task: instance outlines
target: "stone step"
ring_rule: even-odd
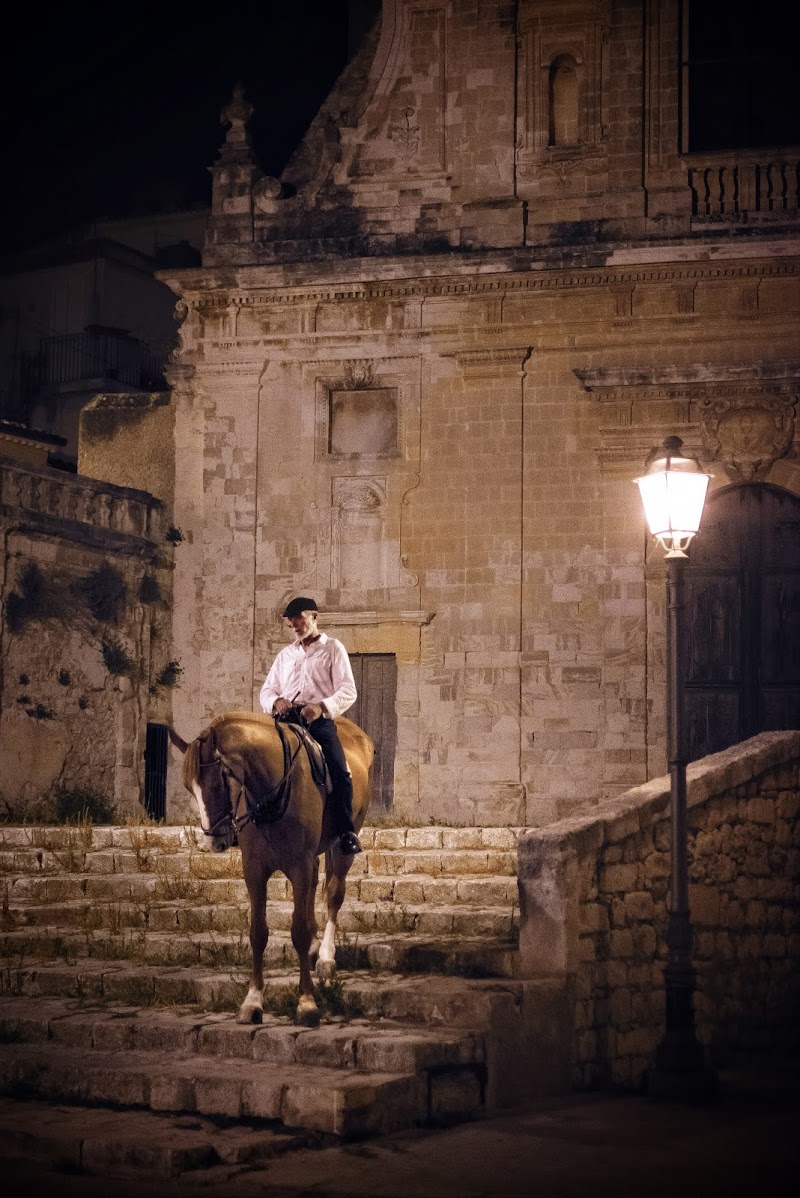
[[[132,1050],[110,1052],[51,1043],[0,1044],[0,1094],[56,1101],[190,1113],[220,1118],[274,1120],[290,1128],[301,1128],[347,1138],[392,1131],[429,1120],[439,1101],[433,1090],[446,1093],[449,1104],[454,1107],[452,1079],[433,1073],[428,1086],[426,1076],[378,1072],[364,1072],[320,1066],[263,1063],[255,1060]],[[472,1066],[454,1070],[461,1082],[461,1112],[465,1115],[481,1106],[481,1078]]]
[[[0,851],[0,875],[19,876],[103,875],[137,873],[162,878],[176,876],[200,880],[211,878],[241,879],[241,852],[237,848],[221,854],[199,849],[171,852],[153,848],[137,851],[126,848],[87,850],[72,848],[60,850],[28,848]],[[477,849],[367,850],[354,858],[349,877],[394,878],[409,875],[447,879],[464,875],[515,878],[517,873],[517,850],[478,848]],[[325,874],[321,864],[321,878]]]
[[[485,1061],[483,1036],[460,1029],[413,1027],[393,1021],[344,1020],[340,1017],[312,1029],[296,1028],[288,1018],[266,1013],[262,1025],[239,1025],[232,1014],[183,1014],[173,1010],[127,1007],[100,1008],[71,1000],[44,998],[4,998],[0,1004],[0,1043],[47,1043],[100,1051],[181,1053],[259,1061],[270,1065],[295,1064],[359,1070],[363,1072],[408,1073],[483,1065]]]
[[[150,848],[170,853],[196,849],[205,843],[202,831],[195,825],[31,825],[15,826],[4,824],[0,826],[0,852],[28,849],[83,852],[119,848],[133,851],[139,855]],[[366,850],[515,850],[518,837],[522,829],[515,827],[454,827],[428,825],[421,827],[364,827],[359,835],[363,846]]]
[[[146,929],[156,931],[212,932],[222,934],[246,932],[249,926],[249,907],[244,903],[195,904],[188,900],[140,902],[121,901],[105,903],[85,899],[51,903],[8,903],[3,910],[3,927],[9,930],[36,925],[56,926],[61,929],[98,930]],[[518,913],[514,908],[469,906],[461,904],[439,904],[384,902],[363,902],[348,899],[340,912],[338,925],[342,933],[402,932],[430,936],[511,936],[518,925]],[[267,914],[270,928],[276,930],[290,930],[294,908],[288,901],[269,903]],[[320,923],[324,923],[325,908],[319,904],[317,914]]]
[[[217,935],[213,933],[154,932],[140,928],[116,933],[101,929],[84,932],[40,925],[0,933],[0,957],[6,964],[19,968],[32,962],[75,961],[83,957],[104,961],[122,960],[154,966],[198,966],[222,968],[249,968],[251,958],[249,942],[243,931],[235,935]],[[516,938],[506,937],[426,937],[406,933],[390,934],[377,933],[341,934],[337,948],[338,968],[383,970],[393,972],[435,972],[475,977],[515,977],[518,961]],[[264,960],[266,968],[295,968],[298,960],[287,931],[271,931]]]
[[[2,883],[7,905],[62,903],[87,899],[93,902],[161,902],[174,900],[210,903],[248,903],[246,884],[241,876],[201,878],[193,874],[104,873],[40,874],[9,873]],[[460,875],[449,878],[433,878],[428,873],[383,877],[371,874],[348,878],[347,901],[474,905],[512,907],[519,901],[515,876]],[[289,901],[292,896],[291,885],[281,873],[270,878],[268,885],[268,901]],[[322,904],[322,889],[320,885],[317,902]]]
[[[257,1121],[243,1121],[230,1127],[206,1117],[156,1113],[148,1110],[91,1109],[32,1100],[23,1103],[0,1097],[0,1155],[4,1161],[19,1160],[47,1163],[61,1174],[99,1174],[110,1177],[173,1177],[202,1169],[204,1182],[213,1183],[215,1168],[224,1165],[251,1165],[307,1146],[312,1140],[307,1134],[282,1132]]]
[[[0,972],[1,1001],[22,996],[33,998],[58,997],[96,1003],[137,1006],[191,1006],[205,1012],[236,1013],[247,988],[247,970],[206,970],[201,968],[157,967],[80,958],[71,963],[52,963],[5,967]],[[422,974],[398,975],[341,970],[333,993],[342,1012],[353,1018],[387,1019],[432,1027],[454,1027],[482,1030],[490,1026],[500,1007],[506,1022],[513,1018],[525,983],[509,978],[471,978]],[[270,973],[265,979],[266,1006],[284,1004],[290,991],[297,985],[297,970]]]

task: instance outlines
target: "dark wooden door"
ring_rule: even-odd
[[[368,734],[375,745],[376,753],[373,769],[373,791],[372,804],[375,809],[387,811],[393,806],[394,763],[397,731],[396,707],[397,673],[395,654],[350,654],[358,696],[356,703],[346,714]]]
[[[686,572],[686,661],[683,684],[689,754],[691,761],[763,731],[800,727],[800,499],[764,483],[730,487],[709,500],[700,532],[690,549]]]

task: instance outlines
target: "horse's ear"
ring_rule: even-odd
[[[167,726],[169,738],[172,743],[181,753],[185,754],[188,747],[188,742],[184,741],[169,725]]]

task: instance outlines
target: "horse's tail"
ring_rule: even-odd
[[[187,742],[181,738],[177,732],[168,724],[167,727],[169,738],[172,743],[181,753],[185,754],[189,746]]]

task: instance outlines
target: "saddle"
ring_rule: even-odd
[[[313,780],[320,789],[324,800],[331,792],[332,785],[328,767],[320,745],[310,733],[299,707],[295,706],[290,708],[282,715],[274,717],[277,722],[288,724],[301,740],[309,761]]]

